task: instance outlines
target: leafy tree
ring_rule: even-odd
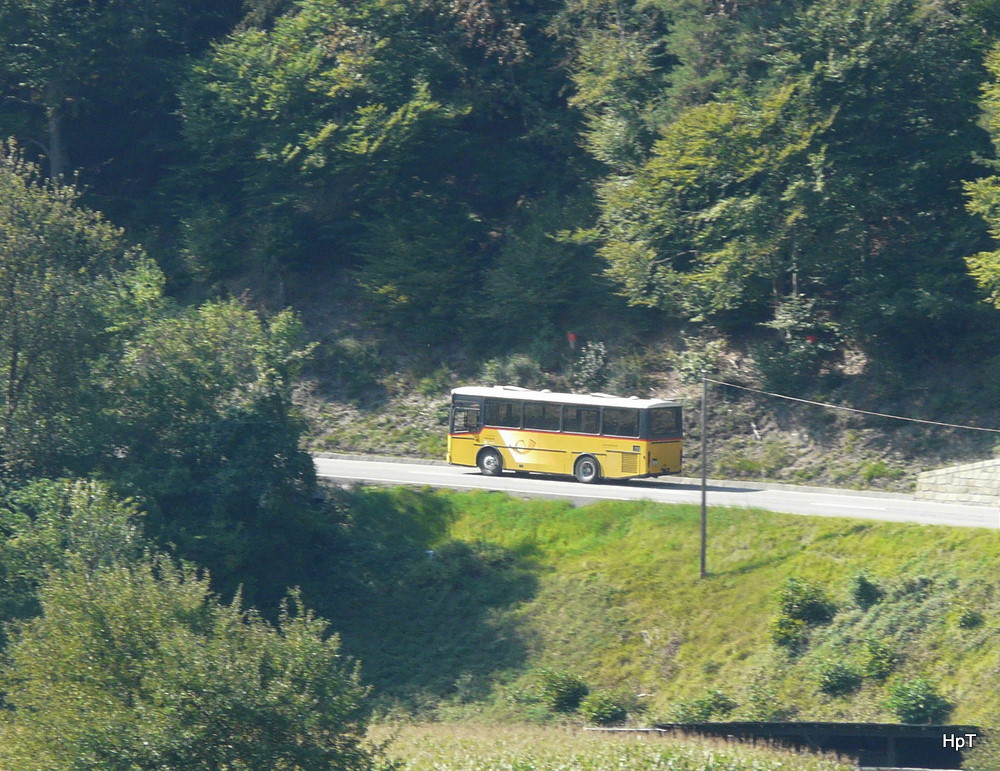
[[[594,157],[616,171],[625,172],[642,162],[656,137],[657,116],[663,92],[669,87],[671,71],[677,60],[662,42],[668,31],[670,12],[658,5],[646,3],[621,3],[566,2],[550,24],[549,33],[569,50],[567,64],[575,90],[568,101],[570,105],[581,110],[585,116],[583,137],[586,148]]]
[[[0,98],[6,108],[0,118],[0,136],[15,135],[24,146],[40,151],[53,178],[68,178],[76,169],[83,169],[88,185],[94,185],[102,206],[132,213],[137,196],[150,206],[143,219],[156,219],[150,188],[171,158],[178,141],[175,82],[189,54],[202,50],[208,41],[238,19],[241,4],[236,0],[151,0],[140,4],[115,0],[81,3],[70,0],[1,0],[0,5]]]
[[[275,19],[271,28],[247,28],[232,35],[195,67],[181,94],[185,136],[199,156],[193,174],[211,184],[201,187],[194,178],[190,184],[203,193],[196,211],[187,216],[187,241],[190,252],[212,276],[226,275],[249,253],[267,268],[294,258],[303,241],[297,232],[308,232],[319,223],[335,232],[356,227],[345,216],[357,212],[358,203],[387,188],[403,156],[424,129],[456,116],[455,109],[435,100],[428,87],[429,51],[411,50],[406,6],[350,6],[323,0],[303,0]]]
[[[0,148],[0,411],[0,472],[41,473],[85,468],[100,444],[100,380],[105,362],[121,349],[125,339],[158,309],[163,277],[140,250],[127,244],[121,232],[98,214],[78,206],[78,194],[72,187],[42,181],[37,167],[24,161],[15,147]]]
[[[193,523],[197,533],[210,525],[239,542],[245,535],[237,523],[249,526],[307,498],[314,479],[311,461],[297,446],[302,427],[291,409],[291,384],[306,350],[299,344],[300,328],[293,314],[283,312],[266,321],[236,302],[213,302],[194,309],[169,311],[162,297],[162,274],[99,215],[82,208],[72,188],[40,181],[37,169],[10,151],[0,157],[0,469],[10,475],[102,472],[127,495],[141,496],[153,507],[154,536],[179,536]]]
[[[810,106],[805,84],[792,84],[761,100],[721,101],[690,108],[664,129],[646,164],[632,176],[614,177],[601,186],[603,254],[610,264],[609,273],[633,302],[677,311],[697,320],[750,303],[779,297],[796,289],[802,258],[797,241],[807,207],[802,200],[816,184],[817,169],[810,149],[814,136],[829,121]]]
[[[349,266],[373,312],[372,320],[410,341],[428,342],[456,329],[484,299],[472,293],[496,259],[504,234],[512,230],[521,203],[578,176],[580,155],[574,145],[575,120],[566,121],[559,92],[565,77],[556,64],[558,54],[541,33],[556,3],[501,2],[335,3],[328,0],[302,0],[278,5],[279,14],[262,7],[255,19],[269,19],[232,35],[195,66],[181,94],[186,137],[193,154],[192,166],[181,173],[180,185],[198,202],[184,211],[185,245],[190,261],[210,280],[227,280],[249,269],[268,277],[321,261]]]
[[[217,301],[161,317],[142,330],[126,347],[115,383],[115,418],[121,427],[117,451],[106,462],[106,471],[127,489],[155,502],[155,526],[175,535],[186,526],[202,527],[214,522],[222,538],[236,536],[232,528],[255,523],[292,502],[300,503],[315,481],[311,458],[297,447],[302,425],[293,412],[290,387],[308,348],[300,347],[301,328],[293,313],[284,312],[265,320],[236,301]]]
[[[410,207],[392,216],[388,213],[371,219],[369,231],[359,239],[358,250],[364,263],[353,272],[372,307],[377,323],[396,330],[408,339],[427,345],[446,339],[454,332],[457,319],[474,307],[479,294],[478,286],[483,267],[483,255],[480,246],[481,226],[465,212],[453,210],[448,202],[415,195]]]
[[[96,481],[72,480],[38,480],[21,487],[5,490],[0,497],[0,616],[5,621],[37,614],[37,589],[51,570],[64,568],[72,561],[89,570],[122,562],[139,556],[144,544],[139,523],[141,515],[133,501],[116,499],[105,484]]]
[[[974,95],[981,75],[976,61],[981,32],[953,7],[906,0],[827,0],[784,5],[761,3],[704,3],[693,0],[672,7],[670,32],[659,41],[675,59],[670,88],[632,105],[660,134],[638,161],[612,164],[613,172],[599,187],[601,214],[597,236],[611,275],[631,302],[661,308],[694,320],[737,325],[765,320],[792,297],[813,303],[819,321],[839,321],[850,335],[865,345],[895,347],[917,335],[925,344],[928,327],[952,329],[971,320],[969,285],[954,259],[981,236],[958,206],[961,181],[977,174],[971,160],[985,138],[974,126]],[[596,78],[601,68],[591,65],[581,77]]]
[[[494,262],[483,278],[485,299],[478,313],[487,323],[484,349],[491,341],[500,343],[509,352],[512,342],[535,342],[538,346],[564,344],[565,331],[592,322],[596,308],[613,306],[605,283],[600,278],[601,264],[590,245],[574,243],[565,233],[594,213],[589,196],[550,194],[541,199],[524,201],[513,224],[498,251]],[[526,326],[524,319],[531,318],[531,324]]]
[[[980,216],[985,220],[994,239],[1000,240],[1000,174],[995,174],[966,184],[968,207],[971,212]],[[986,64],[994,79],[984,85],[982,95],[983,121],[996,149],[1000,153],[1000,45],[996,45],[987,57]],[[987,301],[1000,309],[1000,249],[989,251],[984,251],[967,258],[966,262],[972,275],[981,289],[985,292]],[[1000,161],[994,160],[990,165],[1000,168]]]
[[[277,626],[271,626],[252,611],[241,610],[239,598],[222,605],[210,592],[207,578],[164,557],[148,556],[136,562],[86,570],[80,563],[54,574],[41,590],[42,617],[17,625],[3,678],[6,703],[10,709],[0,730],[0,758],[5,769],[43,771],[71,768],[110,771],[143,768],[198,770],[280,768],[310,770],[360,771],[376,767],[375,753],[363,743],[367,716],[365,690],[359,683],[357,669],[340,657],[337,637],[325,637],[326,623],[305,610],[295,597],[283,606]]]

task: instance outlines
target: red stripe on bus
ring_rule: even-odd
[[[658,444],[682,441],[682,437],[658,440],[642,439],[633,437],[603,434],[591,434],[575,432],[557,431],[503,427],[491,427],[486,428],[485,430],[493,430],[516,431],[522,433],[551,435],[560,436],[577,436],[595,438],[599,438],[620,439]],[[474,432],[450,433],[450,437],[477,436],[481,434],[482,430]]]

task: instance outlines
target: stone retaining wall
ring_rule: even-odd
[[[1000,459],[960,465],[924,472],[918,475],[916,498],[945,502],[990,505],[1000,505]]]

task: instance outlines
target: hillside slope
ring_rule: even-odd
[[[371,593],[354,592],[341,582],[326,611],[342,634],[345,648],[363,660],[364,672],[384,703],[406,711],[452,717],[480,714],[515,719],[545,717],[538,686],[544,671],[566,672],[594,687],[616,690],[640,722],[692,717],[825,720],[897,720],[886,700],[903,687],[925,681],[953,706],[951,720],[972,723],[990,721],[1000,703],[992,683],[1000,664],[1000,649],[991,643],[1000,619],[1000,532],[788,516],[743,509],[711,509],[708,580],[698,580],[698,511],[696,507],[612,502],[579,508],[557,501],[522,501],[492,493],[456,493],[404,490],[357,490],[334,494],[355,513],[344,529],[353,541],[336,570]],[[802,626],[798,645],[776,644],[780,594],[791,586],[813,588],[825,597],[828,618]]]

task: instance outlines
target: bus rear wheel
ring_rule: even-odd
[[[503,466],[502,458],[496,450],[492,449],[486,449],[481,452],[477,460],[477,464],[482,474],[489,476],[498,476],[502,472]]]
[[[574,468],[574,476],[580,483],[591,484],[599,480],[600,476],[600,468],[597,460],[590,456],[583,456],[576,461]]]

